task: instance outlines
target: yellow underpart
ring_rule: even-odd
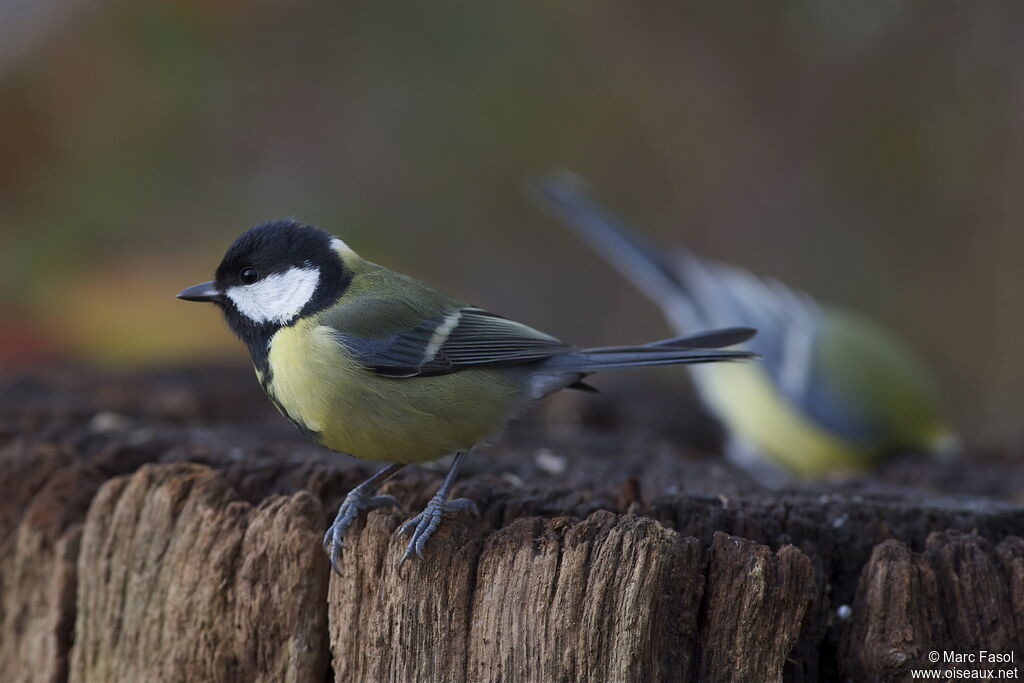
[[[814,424],[794,409],[787,399],[781,396],[762,368],[754,363],[722,363],[692,368],[703,395],[732,432],[751,443],[764,454],[795,474],[806,476],[816,476],[835,470],[863,469],[869,466],[873,455],[845,442]]]
[[[268,361],[273,374],[266,390],[290,418],[316,433],[324,447],[368,460],[398,463],[419,463],[464,450],[496,433],[523,406],[523,396],[512,376],[503,369],[478,369],[431,377],[385,378],[363,368],[338,342],[331,328],[319,325],[315,316],[278,331],[271,340]]]

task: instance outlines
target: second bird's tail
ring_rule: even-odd
[[[691,290],[693,284],[687,266],[697,263],[696,256],[681,248],[669,252],[658,248],[631,229],[620,219],[593,199],[582,180],[569,171],[561,170],[539,180],[533,186],[534,197],[576,231],[598,252],[642,292],[663,309],[678,329],[694,330],[720,326],[713,317],[708,315],[701,301]]]

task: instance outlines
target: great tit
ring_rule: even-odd
[[[400,507],[391,495],[373,495],[378,486],[406,465],[456,455],[441,486],[424,510],[401,526],[400,533],[412,533],[401,562],[419,555],[446,511],[476,510],[468,499],[447,500],[459,465],[473,447],[494,437],[508,421],[536,401],[563,388],[589,388],[582,381],[589,374],[602,369],[747,359],[751,352],[719,349],[741,343],[754,336],[753,329],[731,328],[637,346],[578,349],[527,326],[464,303],[424,283],[361,258],[341,240],[313,226],[285,219],[258,224],[245,232],[230,246],[211,281],[187,288],[176,296],[187,301],[213,302],[220,307],[232,331],[247,344],[260,383],[273,404],[303,433],[330,450],[391,464],[349,492],[325,536],[323,545],[336,572],[344,534],[360,512],[384,506]]]
[[[807,294],[732,266],[702,258],[683,248],[670,251],[651,245],[593,199],[577,176],[560,171],[536,183],[535,197],[553,211],[660,308],[676,334],[727,325],[748,325],[760,331],[750,348],[762,357],[763,363],[691,368],[694,384],[707,409],[722,422],[728,431],[727,456],[763,476],[766,483],[783,483],[787,473],[812,477],[839,470],[863,470],[894,451],[909,450],[943,456],[956,454],[958,440],[940,408],[934,383],[912,351],[892,333],[859,314],[818,303]]]

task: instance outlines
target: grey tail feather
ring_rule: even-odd
[[[732,327],[712,330],[694,334],[653,342],[647,345],[657,347],[693,348],[720,348],[733,346],[748,341],[757,334],[757,330],[747,327]]]
[[[757,333],[756,329],[745,327],[732,327],[711,330],[695,334],[666,339],[653,342],[637,347],[636,345],[596,347],[585,350],[590,353],[599,352],[632,351],[638,348],[655,349],[714,349],[738,345],[753,338]]]
[[[681,364],[692,364],[725,361],[744,360],[755,358],[756,354],[746,351],[648,345],[631,347],[610,347],[587,349],[557,357],[547,362],[565,372],[593,372],[607,369]]]
[[[532,194],[537,202],[551,210],[579,234],[612,265],[625,275],[634,285],[662,307],[683,305],[690,311],[691,325],[699,328],[704,326],[699,318],[698,310],[679,271],[676,261],[667,257],[657,248],[630,228],[620,219],[601,205],[590,195],[584,182],[577,175],[565,170],[558,170],[534,183]]]

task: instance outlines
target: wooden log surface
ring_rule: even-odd
[[[374,466],[309,445],[267,407],[249,371],[210,368],[124,376],[53,367],[0,377],[0,681],[577,681],[814,681],[907,680],[932,651],[1012,653],[1018,664],[1024,653],[1024,455],[1018,450],[975,454],[966,462],[941,464],[909,459],[889,464],[877,475],[767,490],[714,455],[714,428],[677,394],[625,385],[602,396],[555,396],[489,450],[468,461],[454,492],[477,500],[481,514],[459,513],[446,520],[427,547],[425,561],[397,565],[404,545],[393,533],[405,516],[397,510],[375,510],[349,530],[340,576],[329,574],[320,539],[344,493],[375,470]],[[411,512],[425,504],[440,482],[439,472],[411,468],[383,486]]]

